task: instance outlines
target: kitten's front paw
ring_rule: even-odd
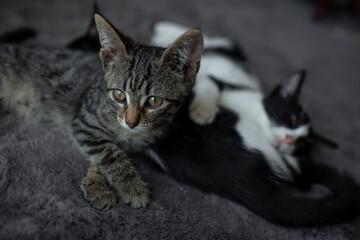
[[[85,199],[89,201],[91,205],[98,209],[105,210],[109,209],[117,205],[117,197],[115,193],[108,190],[105,178],[101,174],[97,166],[93,165],[89,169],[87,174],[84,178],[81,183],[81,187],[85,195]]]
[[[135,178],[130,181],[124,184],[118,192],[122,200],[133,208],[137,208],[144,207],[150,202],[150,192],[147,187],[147,184],[144,182],[139,178]]]
[[[194,100],[191,104],[189,108],[189,115],[191,119],[191,120],[200,125],[212,124],[211,123],[215,120],[216,115],[218,111],[219,110],[217,105],[215,104],[208,104],[204,102]]]
[[[116,206],[117,204],[117,200],[116,196],[113,192],[100,190],[90,190],[85,196],[85,197],[91,204],[94,207],[101,210],[107,210],[112,208]]]

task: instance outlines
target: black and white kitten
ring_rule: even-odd
[[[204,41],[205,47],[200,68],[194,89],[194,98],[189,107],[190,118],[195,122],[201,125],[211,123],[215,117],[219,106],[229,109],[241,117],[241,121],[236,125],[236,129],[243,138],[246,147],[257,149],[265,154],[268,158],[268,163],[279,177],[286,179],[292,179],[291,173],[293,169],[299,172],[299,167],[292,154],[298,139],[303,138],[310,140],[314,139],[313,144],[317,140],[324,139],[324,143],[332,147],[337,146],[330,141],[320,137],[310,130],[310,122],[308,117],[300,107],[297,102],[305,76],[305,70],[293,73],[285,87],[278,86],[270,96],[265,98],[255,73],[251,69],[245,55],[235,43],[226,38],[205,36]],[[157,22],[153,27],[152,45],[167,46],[180,33],[186,31],[185,27],[169,22]]]
[[[286,180],[280,175],[274,171],[268,156],[259,149],[248,147],[243,136],[239,134],[236,127],[242,119],[234,112],[221,108],[212,124],[200,126],[191,120],[188,113],[189,101],[178,113],[168,134],[167,138],[157,142],[151,149],[150,154],[160,165],[167,174],[184,183],[195,186],[203,191],[216,193],[244,205],[255,213],[272,222],[283,225],[300,227],[315,226],[338,223],[357,217],[359,213],[360,190],[351,178],[323,165],[318,164],[313,161],[309,152],[301,150],[301,145],[308,149],[306,142],[299,140],[299,151],[293,152],[297,159],[297,170],[289,166],[292,178]],[[317,196],[318,192],[315,188],[320,186],[324,191]]]
[[[148,153],[158,163],[165,172],[182,182],[193,185],[207,192],[213,192],[243,204],[251,210],[274,223],[291,226],[313,226],[338,223],[356,217],[359,213],[360,191],[358,186],[351,178],[323,165],[316,163],[312,160],[309,143],[322,143],[335,148],[336,144],[314,133],[311,127],[309,117],[298,103],[298,99],[305,75],[304,70],[293,74],[284,86],[279,85],[268,97],[264,97],[254,74],[250,71],[243,53],[230,40],[223,38],[211,38],[204,36],[205,47],[201,65],[194,90],[194,97],[187,102],[178,113],[166,139],[157,142]],[[172,39],[173,34],[186,28],[170,23],[159,23],[154,25],[153,43],[162,46]]]

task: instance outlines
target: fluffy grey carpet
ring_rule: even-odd
[[[298,229],[281,227],[271,224],[240,205],[212,194],[205,194],[191,187],[179,183],[159,171],[152,165],[140,159],[136,160],[136,164],[143,177],[150,185],[152,192],[152,202],[148,208],[135,210],[121,203],[114,209],[104,212],[96,210],[85,201],[79,187],[79,182],[85,174],[88,165],[81,153],[71,142],[71,137],[60,127],[26,123],[21,119],[9,114],[0,114],[0,239],[327,239],[360,239],[360,219],[345,224],[319,228]],[[360,182],[360,97],[360,71],[359,36],[353,33],[359,30],[359,21],[342,16],[338,16],[320,23],[313,23],[310,18],[312,7],[308,2],[289,0],[268,0],[227,1],[189,0],[175,1],[157,0],[153,1],[107,0],[99,2],[101,10],[115,25],[135,39],[146,42],[150,33],[148,27],[153,20],[171,20],[190,26],[200,26],[207,34],[230,36],[242,44],[258,70],[266,91],[289,72],[298,68],[307,68],[309,73],[303,96],[303,101],[317,129],[340,143],[341,149],[334,151],[326,150],[319,152],[316,158],[347,171]],[[91,7],[91,1],[50,0],[8,1],[0,0],[0,33],[22,26],[32,26],[40,31],[33,43],[61,46],[82,32],[88,24]]]

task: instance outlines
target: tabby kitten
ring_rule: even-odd
[[[191,92],[199,66],[203,47],[203,37],[199,30],[190,30],[179,37],[171,46],[166,49],[141,45],[116,30],[109,22],[99,15],[94,15],[101,44],[100,57],[105,77],[101,70],[101,66],[94,54],[60,49],[51,49],[39,47],[3,46],[0,49],[0,98],[4,107],[17,114],[34,120],[45,121],[56,121],[62,123],[71,123],[78,144],[84,151],[91,164],[88,174],[81,183],[86,197],[96,208],[103,209],[113,207],[117,202],[117,196],[107,187],[108,182],[123,201],[135,208],[146,206],[150,201],[147,185],[136,171],[128,157],[129,153],[141,151],[145,147],[164,134],[184,98]]]

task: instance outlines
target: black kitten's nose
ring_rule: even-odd
[[[138,122],[135,123],[131,122],[127,122],[126,120],[126,124],[131,128],[137,127],[136,126],[140,123]]]

